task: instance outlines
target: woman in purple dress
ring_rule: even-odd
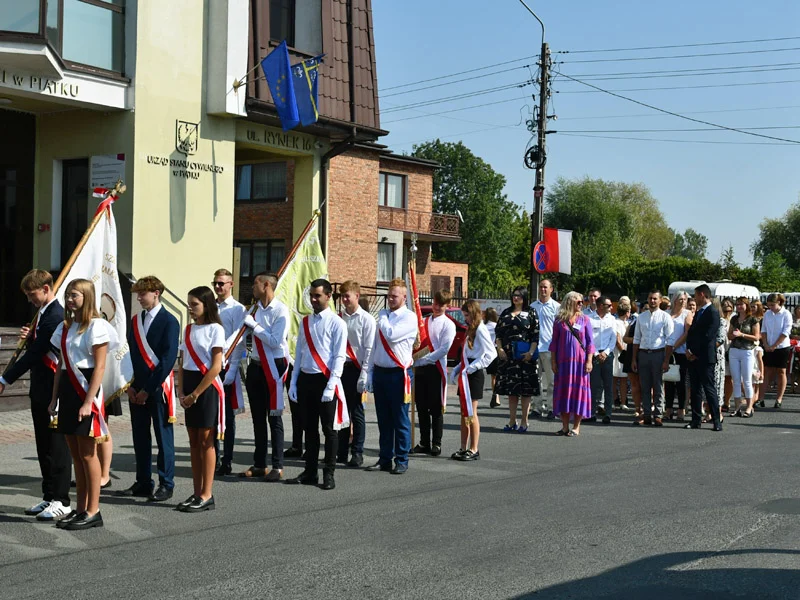
[[[579,435],[581,419],[590,417],[592,402],[591,398],[590,375],[592,368],[592,359],[595,352],[592,336],[592,329],[589,318],[581,313],[582,296],[575,292],[569,292],[562,302],[554,324],[550,348],[552,368],[554,376],[553,397],[553,412],[561,416],[562,426],[557,435],[571,437]],[[573,430],[569,429],[570,415],[573,420]]]

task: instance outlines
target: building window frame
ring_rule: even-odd
[[[407,210],[408,206],[408,176],[405,174],[386,171],[379,171],[379,206],[399,210]],[[402,206],[392,206],[388,203],[389,177],[396,177],[401,179],[401,200]]]
[[[263,161],[261,162],[250,162],[237,164],[235,168],[235,183],[234,198],[236,203],[275,203],[288,202],[288,161]],[[283,165],[283,196],[259,197],[253,197],[253,191],[255,188],[256,167],[264,165]],[[240,198],[239,195],[240,178],[242,171],[246,167],[250,168],[249,182],[250,198]]]
[[[389,242],[378,242],[377,245],[376,259],[378,260],[378,270],[380,267],[380,260],[379,262],[381,248],[389,249],[391,255],[391,259],[389,263],[391,269],[388,278],[380,278],[381,273],[376,271],[376,279],[378,284],[386,284],[396,277],[395,266],[397,248],[396,244]]]
[[[272,270],[277,271],[278,269],[270,269],[270,265],[273,264],[273,252],[279,244],[283,252],[281,264],[286,257],[286,239],[281,239],[273,238],[271,239],[257,239],[235,240],[233,246],[241,249],[240,271],[238,274],[238,281],[247,280],[252,280],[259,272]],[[256,270],[254,263],[254,246],[266,244],[267,251],[266,264],[266,268]],[[247,261],[244,260],[247,255]]]
[[[320,36],[318,43],[318,48],[305,48],[298,46],[304,42],[297,40],[297,19],[298,13],[296,0],[267,0],[268,10],[268,42],[270,49],[279,46],[284,40],[290,53],[301,58],[313,58],[325,52],[324,47],[325,42],[323,30],[324,26],[322,17],[324,9],[322,5],[328,0],[320,0],[319,22]],[[272,20],[273,1],[282,5],[276,10],[287,11],[289,21],[285,35],[278,31],[273,37]]]

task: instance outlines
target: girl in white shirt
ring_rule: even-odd
[[[189,290],[187,302],[194,323],[187,326],[184,335],[184,341],[180,347],[182,354],[177,385],[180,402],[185,409],[185,421],[189,436],[194,493],[186,500],[178,505],[177,509],[184,512],[198,512],[214,509],[215,505],[212,490],[216,460],[214,439],[224,439],[224,393],[219,374],[222,368],[223,352],[225,345],[225,334],[219,316],[215,294],[206,285]]]
[[[105,420],[102,383],[110,337],[107,324],[96,309],[94,283],[85,279],[75,279],[68,284],[65,293],[65,323],[56,329],[50,343],[62,352],[56,372],[52,400],[49,407],[50,414],[58,417],[57,430],[64,434],[72,456],[75,469],[77,498],[76,511],[56,524],[62,529],[77,530],[104,526],[99,509],[99,499],[101,483],[101,468],[96,446],[109,438]]]
[[[467,406],[462,397],[461,442],[461,449],[450,457],[456,460],[467,461],[479,460],[480,456],[478,447],[480,428],[477,411],[479,402],[482,398],[485,378],[484,371],[497,356],[497,351],[492,343],[488,328],[482,322],[480,304],[475,300],[469,300],[461,306],[468,328],[463,347],[461,362],[454,369],[451,375],[451,380],[458,385],[459,380],[462,376],[462,369],[467,374],[465,390],[459,385],[459,395],[468,394],[471,398],[471,407]]]

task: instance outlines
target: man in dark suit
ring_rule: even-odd
[[[127,335],[134,375],[133,384],[128,390],[132,428],[132,434],[136,460],[136,482],[130,487],[120,492],[119,495],[145,497],[154,502],[167,500],[173,496],[175,463],[173,423],[175,419],[175,399],[173,370],[178,353],[180,327],[177,319],[161,306],[160,298],[165,288],[160,280],[151,275],[140,279],[131,287],[144,311],[134,315]],[[152,459],[151,420],[158,448],[157,465],[160,485],[155,489],[151,476]]]
[[[722,431],[719,403],[714,374],[717,359],[716,340],[720,325],[720,313],[711,303],[711,294],[709,286],[703,283],[695,289],[694,295],[698,308],[688,332],[686,342],[691,392],[692,418],[686,429],[699,429],[702,406],[702,395],[703,391],[712,417],[714,431]]]
[[[31,304],[39,309],[38,318],[34,329],[22,327],[21,336],[28,339],[28,348],[0,379],[0,394],[26,372],[30,370],[30,390],[31,408],[38,459],[42,476],[43,501],[24,511],[30,515],[36,515],[38,520],[52,520],[69,515],[71,511],[69,495],[71,460],[67,444],[63,435],[50,428],[50,418],[48,407],[52,399],[55,370],[58,364],[50,340],[55,330],[64,322],[63,306],[55,299],[52,275],[46,271],[35,269],[25,275],[21,283],[21,288]]]

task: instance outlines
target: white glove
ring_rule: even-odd
[[[290,401],[297,403],[297,388],[296,384],[292,383],[289,388],[288,394],[289,396]]]
[[[255,320],[252,315],[249,314],[245,316],[244,325],[250,328],[251,329],[255,329],[258,325],[258,324]]]
[[[223,383],[224,386],[229,386],[234,384],[238,370],[238,364],[234,365],[235,364],[230,364],[226,373]]]
[[[430,362],[428,359],[427,355],[424,357],[422,357],[414,361],[413,366],[416,367],[421,367],[430,364]]]
[[[334,398],[335,393],[335,389],[334,388],[326,387],[323,393],[321,400],[323,402],[329,402],[333,400]]]
[[[372,373],[368,373],[366,381],[364,390],[370,393],[373,393],[373,380]]]
[[[455,385],[456,383],[457,385],[458,378],[460,371],[460,366],[456,366],[451,372],[450,375],[450,383]]]
[[[362,393],[366,390],[368,378],[368,374],[364,371],[362,371],[359,376],[357,383],[357,389],[358,393]]]

